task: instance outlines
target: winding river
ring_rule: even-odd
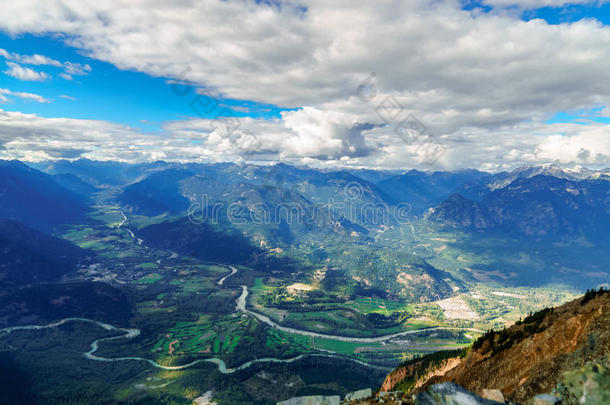
[[[95,355],[101,342],[120,339],[132,339],[140,334],[140,329],[118,327],[105,323],[85,318],[66,318],[59,321],[45,325],[30,325],[9,327],[0,329],[0,333],[10,333],[21,330],[39,330],[57,327],[70,322],[82,322],[94,324],[108,331],[124,332],[121,335],[96,339],[90,345],[90,350],[82,354],[86,359],[103,362],[132,361],[144,361],[157,368],[168,370],[179,370],[191,367],[199,363],[206,362],[215,364],[220,372],[224,374],[230,374],[247,368],[258,363],[291,363],[307,357],[321,357],[348,360],[368,367],[387,370],[387,368],[374,365],[351,358],[330,353],[322,353],[302,354],[289,359],[263,358],[248,361],[234,368],[228,368],[223,360],[218,358],[199,359],[187,364],[174,366],[163,365],[151,359],[133,356],[112,358],[102,357]],[[242,292],[236,303],[236,311],[247,314],[268,325],[284,332],[312,337],[324,338],[347,342],[368,343],[384,342],[402,336],[437,330],[463,330],[483,332],[477,329],[439,327],[408,331],[375,337],[364,338],[330,335],[287,327],[277,324],[265,315],[249,310],[246,305],[248,293],[248,286],[242,285]],[[235,274],[238,270],[233,266],[229,266],[231,273],[221,278],[217,283],[221,287],[227,278]]]
[[[64,324],[72,322],[81,322],[94,324],[108,331],[125,332],[121,335],[96,339],[90,345],[90,350],[82,354],[89,360],[104,362],[131,361],[144,361],[157,368],[165,370],[179,370],[191,367],[199,363],[206,362],[215,364],[220,372],[224,374],[230,374],[247,368],[257,363],[292,363],[306,357],[319,357],[334,358],[352,361],[364,366],[386,370],[388,368],[373,365],[354,359],[338,355],[330,354],[303,354],[289,359],[263,358],[253,360],[246,362],[235,368],[228,368],[223,360],[219,358],[200,359],[183,365],[171,366],[163,365],[151,359],[133,356],[111,358],[101,357],[94,354],[98,349],[100,342],[121,339],[130,339],[140,335],[140,330],[138,329],[116,327],[109,324],[85,318],[66,318],[59,321],[45,325],[31,325],[11,327],[0,329],[0,333],[9,333],[21,330],[39,330],[57,327]]]
[[[221,278],[217,283],[217,285],[222,286],[225,280],[229,277],[235,274],[238,270],[236,267],[232,266],[227,266],[231,269],[231,273]]]

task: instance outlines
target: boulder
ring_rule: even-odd
[[[481,391],[481,396],[484,398],[494,401],[504,403],[505,399],[501,391],[497,389],[490,389],[486,388]]]
[[[447,382],[430,386],[427,391],[419,393],[415,399],[415,405],[491,405],[502,404],[499,402],[483,398],[473,393],[454,383]]]

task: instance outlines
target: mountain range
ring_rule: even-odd
[[[275,254],[307,266],[319,265],[322,258],[343,274],[337,282],[350,284],[359,279],[379,283],[384,293],[397,294],[396,283],[406,285],[396,278],[400,272],[414,272],[414,267],[396,267],[395,263],[409,261],[414,252],[406,245],[415,226],[459,231],[463,235],[456,243],[462,250],[466,239],[494,238],[499,242],[485,254],[494,257],[489,266],[506,266],[503,257],[523,254],[523,250],[513,252],[501,241],[536,240],[537,270],[520,281],[530,283],[532,279],[566,277],[566,265],[557,266],[557,255],[580,257],[582,271],[592,274],[607,273],[603,246],[610,240],[610,177],[607,170],[565,169],[552,165],[534,166],[493,174],[470,170],[454,172],[423,172],[412,170],[402,173],[368,170],[324,170],[280,164],[271,166],[157,162],[137,164],[81,160],[42,162],[35,165],[46,173],[18,161],[0,162],[0,216],[51,235],[67,224],[85,224],[93,221],[87,214],[95,209],[93,200],[102,196],[131,216],[141,217],[147,226],[133,231],[156,246],[211,259],[245,261],[265,251],[278,249]],[[423,272],[439,287],[447,279],[459,284],[453,275],[434,276],[436,270]],[[402,293],[413,297],[424,290],[413,284]],[[450,289],[445,286],[429,297],[450,294]],[[569,270],[576,280],[590,281],[577,275],[579,271]],[[171,240],[164,240],[164,234],[177,235]],[[156,226],[144,219],[154,217]],[[220,248],[227,243],[233,248],[228,250]],[[428,262],[422,269],[435,266]],[[590,249],[584,258],[582,249]],[[429,254],[417,259],[429,260]],[[359,288],[368,288],[362,280]]]
[[[455,193],[436,207],[430,209],[427,214],[429,219],[454,227],[480,230],[495,229],[530,237],[546,237],[554,239],[577,239],[581,237],[589,240],[608,241],[610,225],[610,198],[609,179],[607,171],[580,171],[576,173],[568,172],[551,166],[540,168],[519,169],[509,175],[505,174],[494,175],[485,180],[463,186],[465,193]]]

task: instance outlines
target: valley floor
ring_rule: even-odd
[[[428,353],[465,347],[489,328],[511,324],[528,312],[566,300],[573,295],[569,290],[550,287],[504,287],[482,280],[495,274],[480,271],[469,284],[454,285],[453,297],[428,302],[373,296],[343,297],[326,291],[314,274],[288,274],[280,271],[266,272],[241,264],[209,262],[151,246],[134,234],[134,229],[162,219],[139,217],[129,218],[117,206],[100,204],[93,216],[102,224],[72,227],[64,234],[65,238],[96,253],[99,260],[64,278],[66,284],[83,281],[110,283],[126,293],[133,306],[128,324],[115,326],[113,322],[91,323],[87,321],[54,323],[52,328],[27,327],[0,332],[0,351],[9,353],[21,368],[28,369],[36,357],[42,365],[36,372],[31,389],[51,399],[102,395],[110,400],[143,400],[152,396],[163,403],[189,403],[213,389],[218,403],[235,403],[235,398],[249,398],[262,403],[310,393],[343,393],[361,388],[378,386],[387,370],[402,362]],[[447,241],[438,235],[427,239],[433,250],[443,246]],[[59,341],[75,342],[61,352],[54,349]],[[339,376],[331,371],[343,363],[347,373]],[[305,299],[313,290],[320,298],[313,303]],[[77,367],[79,383],[71,371],[64,367]],[[59,358],[69,358],[68,366],[62,366]],[[443,255],[449,255],[452,249],[442,248]],[[19,321],[23,325],[31,324],[25,317]],[[208,376],[194,382],[203,371]],[[39,318],[37,325],[50,325]],[[124,365],[120,369],[114,364],[119,360]]]

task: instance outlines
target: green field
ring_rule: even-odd
[[[232,353],[237,345],[241,337],[255,326],[257,322],[246,316],[229,316],[220,318],[202,314],[196,322],[179,322],[165,333],[152,349],[153,352],[161,352],[168,355],[199,354],[224,355]]]
[[[147,275],[138,280],[139,283],[152,284],[153,284],[161,280],[164,277],[160,274],[156,273],[151,273]]]
[[[359,298],[353,302],[353,307],[359,311],[363,313],[378,313],[384,315],[388,315],[394,312],[403,311],[410,311],[410,306],[396,301],[378,298],[368,297],[366,298]]]

